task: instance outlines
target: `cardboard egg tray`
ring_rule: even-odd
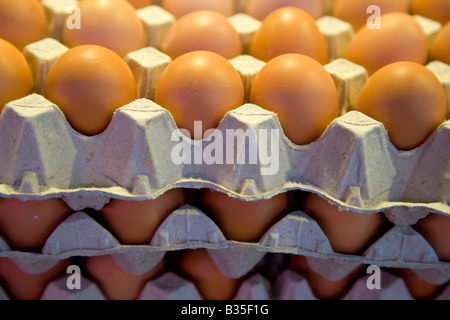
[[[53,62],[67,49],[58,39],[61,17],[67,10],[62,3],[73,4],[72,0],[62,1],[43,0],[51,22],[49,28],[52,37],[29,45],[23,51],[33,70],[36,93],[7,104],[0,118],[0,197],[27,200],[62,198],[76,212],[54,230],[40,253],[14,251],[0,238],[0,257],[9,257],[26,272],[38,274],[48,269],[58,261],[69,257],[114,254],[127,271],[138,273],[148,271],[164,258],[166,252],[201,247],[206,248],[219,269],[230,278],[240,278],[254,268],[268,253],[305,255],[311,259],[321,274],[331,279],[344,277],[360,263],[385,267],[405,267],[415,269],[425,280],[442,286],[450,281],[450,263],[440,261],[433,249],[411,226],[430,213],[450,215],[450,121],[445,122],[420,148],[402,153],[392,145],[382,124],[354,110],[361,89],[368,77],[365,69],[340,57],[353,32],[347,23],[330,16],[321,17],[317,22],[329,41],[330,61],[325,67],[336,83],[340,101],[340,115],[316,142],[303,146],[294,145],[284,134],[276,115],[248,102],[225,115],[218,128],[227,142],[227,129],[238,129],[256,134],[249,138],[268,140],[267,147],[279,146],[278,163],[268,163],[267,155],[258,150],[256,162],[242,161],[250,151],[250,143],[236,144],[232,164],[196,164],[197,157],[211,142],[186,139],[173,141],[172,134],[177,128],[169,112],[151,100],[159,77],[171,60],[158,50],[158,44],[174,18],[157,5],[137,10],[147,29],[148,47],[129,54],[125,59],[138,81],[139,99],[117,110],[107,130],[97,136],[87,137],[73,130],[57,106],[44,98],[46,75]],[[112,199],[141,200],[153,199],[173,188],[210,188],[246,201],[270,198],[276,194],[298,190],[316,193],[343,209],[361,214],[383,213],[394,226],[360,256],[335,253],[319,225],[304,212],[294,210],[269,229],[257,244],[227,240],[216,224],[198,208],[187,205],[175,211],[161,224],[148,246],[122,245],[112,234],[89,215],[87,209],[99,210]],[[247,281],[238,297],[260,299],[307,298],[299,288],[306,285],[305,280],[291,271],[283,271],[275,288],[268,285],[263,276],[257,275]],[[141,298],[198,298],[192,287],[174,274],[167,273],[148,284]],[[252,81],[264,63],[246,54],[230,60],[240,74],[248,95]],[[102,298],[101,294],[92,283],[79,293],[68,293],[61,278],[50,285],[43,298],[55,298],[61,295],[68,298]],[[247,47],[260,22],[238,11],[231,19]],[[439,78],[445,88],[450,101],[450,66],[436,61],[427,65]],[[192,153],[192,164],[174,164],[171,152],[180,144]],[[390,298],[395,290],[397,296],[408,296],[403,287],[381,294],[362,294],[367,298]],[[438,30],[434,22],[422,18],[422,24],[431,40]],[[361,291],[357,284],[345,298],[358,298]],[[280,132],[274,141],[260,132]],[[448,290],[441,296],[449,298]]]

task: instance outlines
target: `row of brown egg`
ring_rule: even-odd
[[[175,252],[169,257],[146,271],[131,270],[116,255],[108,255],[85,257],[77,257],[60,261],[43,272],[35,273],[26,271],[12,260],[0,257],[0,279],[2,299],[34,300],[72,299],[91,300],[147,300],[173,299],[182,300],[266,300],[270,299],[295,300],[311,300],[350,299],[354,296],[358,299],[374,300],[393,299],[448,299],[448,284],[439,285],[426,281],[414,270],[405,268],[381,269],[361,263],[337,277],[326,276],[321,272],[314,269],[317,265],[328,263],[327,259],[311,260],[304,256],[298,255],[269,256],[265,261],[240,278],[230,278],[223,274],[216,266],[206,249],[188,249]],[[370,280],[371,270],[377,270],[379,279]],[[276,269],[272,264],[278,264]]]
[[[291,58],[292,61],[286,60],[286,64],[290,65],[294,63],[298,69],[311,68],[309,72],[317,74],[323,74],[322,78],[316,80],[322,84],[314,83],[314,90],[322,92],[322,94],[307,97],[302,91],[311,92],[311,88],[305,86],[305,82],[313,81],[308,77],[304,79],[297,79],[294,83],[305,88],[303,91],[293,90],[298,88],[286,88],[285,82],[291,83],[288,79],[287,72],[282,67],[281,58],[275,59],[262,68],[268,73],[265,76],[261,69],[261,75],[255,79],[255,83],[253,87],[252,94],[246,93],[244,87],[244,94],[250,95],[250,102],[272,111],[277,112],[279,118],[288,137],[296,144],[307,144],[319,137],[334,118],[338,117],[336,93],[329,78],[319,65],[303,56],[303,59],[295,58]],[[433,85],[424,89],[430,91],[429,96],[434,97],[428,103],[434,107],[428,116],[421,115],[421,119],[424,123],[423,128],[416,133],[414,138],[409,137],[409,141],[403,141],[406,134],[411,135],[409,127],[417,128],[418,121],[413,116],[407,121],[400,121],[393,115],[389,116],[389,113],[382,109],[391,106],[385,101],[378,101],[377,105],[374,99],[370,99],[369,104],[364,97],[373,95],[373,92],[385,92],[384,87],[393,87],[393,85],[402,82],[401,78],[394,78],[393,83],[386,83],[385,79],[391,79],[390,75],[393,71],[386,71],[388,76],[378,74],[376,79],[370,81],[372,85],[367,84],[364,96],[362,93],[361,104],[355,107],[359,110],[380,121],[385,125],[395,145],[402,149],[411,149],[416,147],[426,139],[445,119],[442,115],[445,102],[445,94],[437,83],[436,79],[426,69],[422,69],[418,66],[409,65],[401,67],[406,71],[397,73],[402,74],[405,79],[405,72],[410,69],[413,74],[417,75],[417,72],[422,72],[430,78]],[[63,86],[65,85],[57,80],[66,72],[75,72],[69,68],[78,68],[82,70],[95,67],[92,65],[83,65],[80,61],[80,65],[72,64],[70,59],[66,58],[66,63],[60,62],[58,67],[53,68],[52,76],[48,81],[50,86],[47,90],[46,95],[62,109],[72,125],[81,132],[89,135],[96,134],[105,129],[111,118],[111,114],[117,108],[137,97],[133,94],[134,86],[130,75],[122,65],[122,80],[111,80],[111,92],[115,92],[114,86],[125,86],[128,90],[123,89],[124,93],[125,99],[113,99],[109,97],[113,102],[100,108],[103,104],[96,100],[99,107],[98,118],[101,118],[101,124],[94,124],[83,126],[87,116],[91,110],[84,112],[80,105],[85,105],[90,106],[94,102],[88,103],[85,101],[78,101],[82,95],[78,92],[72,92],[73,96],[67,93],[68,89],[61,93],[54,92],[54,86]],[[183,91],[181,74],[183,74],[179,67],[175,69],[176,62],[170,65],[170,69],[178,70],[178,74],[173,71],[170,75],[169,71],[165,72],[160,85],[158,85],[160,94],[154,96],[156,102],[169,110],[180,127],[188,129],[192,135],[193,131],[191,121],[186,121],[192,116],[193,108],[189,106],[189,100],[181,101],[179,97],[175,94],[176,90]],[[217,125],[225,112],[235,108],[243,103],[242,90],[235,72],[228,65],[227,78],[222,77],[221,85],[217,80],[213,82],[213,79],[206,79],[210,83],[217,83],[216,93],[225,86],[232,92],[223,90],[221,98],[215,96],[216,100],[213,105],[219,110],[210,117],[206,119],[205,112],[199,111],[203,116],[199,118],[206,122],[207,126],[213,128]],[[292,108],[281,103],[282,99],[276,99],[277,94],[283,90],[293,91],[297,94],[290,93],[284,100],[289,101],[305,100],[304,104],[315,104],[315,108],[324,111],[313,114],[303,109],[300,104],[298,108],[295,108],[301,116],[309,115],[308,127],[304,128],[305,133],[290,133],[298,130],[298,125],[292,119],[297,119],[297,117],[292,117]],[[423,52],[419,54],[412,53],[416,50],[407,50],[414,55],[410,57],[400,58],[408,61],[425,62],[423,57],[427,56],[425,41],[425,36],[421,30],[419,25],[416,21],[412,21],[412,17],[401,16],[395,17],[392,16],[395,23],[393,30],[397,29],[397,23],[402,25],[409,24],[413,25],[414,33],[413,37],[422,39],[416,43],[417,52]],[[325,41],[314,21],[305,13],[297,11],[292,8],[286,9],[287,8],[277,11],[280,17],[274,16],[275,21],[278,19],[285,19],[283,12],[288,13],[289,18],[293,21],[308,21],[305,34],[312,34],[307,30],[315,30],[314,34],[322,38],[319,42],[322,44],[319,46],[325,48],[319,55],[323,55],[326,49]],[[295,52],[307,54],[320,62],[325,63],[327,58],[322,59],[317,55],[303,52],[303,48],[288,48],[280,51],[276,55],[286,52]],[[210,39],[198,39],[203,43],[200,47],[204,45],[205,50],[214,51],[228,57],[225,53],[215,49],[216,44]],[[177,61],[179,65],[182,64],[184,68],[188,68],[188,66],[196,61],[192,56],[191,60],[184,56],[185,61]],[[181,54],[191,50],[198,50],[198,48],[189,47],[175,54],[169,54],[172,58],[177,57]],[[180,34],[180,40],[191,39],[193,35],[188,35]],[[404,35],[396,34],[397,40],[393,40],[397,45],[401,44],[398,39],[405,38]],[[199,30],[191,31],[192,28],[180,28],[187,31],[202,35]],[[297,77],[299,71],[295,69],[291,68],[292,77]],[[110,65],[119,67],[120,62],[111,60]],[[214,59],[208,63],[219,65],[219,59]],[[402,130],[397,134],[396,127],[405,127],[406,132]],[[377,44],[378,41],[368,41],[374,44],[378,49],[383,46]],[[234,32],[237,39],[238,33],[231,27],[227,33]],[[92,40],[88,40],[75,44],[75,46],[85,43],[92,43]],[[301,42],[313,46],[314,41],[302,41]],[[367,50],[356,50],[362,52],[376,52],[376,50]],[[264,76],[272,78],[268,81],[260,80]],[[217,25],[217,19],[207,19],[208,23],[214,21]],[[214,40],[218,39],[223,42],[223,38],[215,35]],[[382,30],[388,33],[393,33],[386,27]],[[167,36],[172,41],[179,36]],[[367,70],[374,69],[363,63]],[[422,90],[415,90],[419,94],[423,95]],[[93,87],[92,91],[103,92]],[[413,57],[413,56],[422,56],[421,60]],[[386,41],[385,36],[381,36],[382,41]],[[230,57],[239,55],[238,51]],[[76,112],[70,111],[74,108],[78,108]],[[73,53],[74,57],[82,52]],[[278,72],[269,72],[273,68]],[[170,100],[167,96],[167,92],[170,92]],[[107,46],[109,45],[98,42],[98,44]],[[203,20],[195,18],[194,22]],[[391,57],[392,60],[397,60],[397,57]],[[291,25],[289,21],[285,21],[287,25]],[[275,47],[280,48],[280,45],[274,44]],[[393,52],[397,52],[393,48],[389,48]],[[268,43],[263,38],[262,43]],[[412,100],[418,100],[413,97],[409,97]],[[283,41],[287,43],[292,43],[292,41]],[[231,48],[227,44],[224,48]],[[66,82],[66,86],[73,86]],[[423,86],[419,82],[416,86]],[[100,97],[99,100],[103,101],[106,100]],[[89,94],[90,97],[94,97],[94,94]],[[193,101],[192,104],[197,104],[197,101]],[[258,34],[253,36],[258,39]],[[288,57],[283,55],[283,60]],[[386,54],[380,52],[383,57]],[[225,62],[221,61],[225,68]],[[23,91],[17,94],[23,95]],[[372,61],[379,66],[378,62]],[[284,78],[281,82],[279,77]],[[309,51],[310,47],[304,50]],[[392,25],[388,21],[387,25]],[[202,24],[201,28],[206,28]],[[207,29],[212,29],[208,25]],[[118,54],[118,49],[114,51]],[[199,93],[199,97],[204,98]],[[254,39],[253,42],[259,42]],[[17,89],[22,86],[16,86]],[[209,128],[203,128],[204,131]],[[177,83],[176,87],[173,82]],[[76,32],[77,30],[69,30]],[[269,59],[261,59],[266,61]],[[97,77],[101,77],[100,73]],[[223,79],[230,80],[228,82]],[[386,99],[390,99],[388,95]],[[377,59],[375,54],[374,59]],[[317,49],[310,49],[314,51]]]

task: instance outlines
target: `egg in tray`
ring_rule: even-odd
[[[365,10],[375,2],[333,1],[156,1],[29,1],[0,1],[0,10],[17,18],[0,20],[1,79],[0,160],[0,277],[4,298],[25,299],[356,299],[425,298],[448,299],[449,262],[449,150],[449,26],[448,5],[441,1],[377,1],[384,16],[365,25],[369,15]],[[380,266],[383,290],[368,290],[366,283],[368,266]],[[79,266],[82,273],[82,290],[69,290],[67,268]],[[247,134],[240,145],[238,136],[226,136],[237,129]],[[253,141],[269,150],[251,149]],[[219,292],[210,285],[219,283],[223,289]],[[80,30],[76,26],[78,17],[83,17]]]

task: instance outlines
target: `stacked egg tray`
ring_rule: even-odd
[[[35,93],[7,104],[0,117],[0,197],[26,200],[63,199],[75,212],[55,229],[39,253],[14,251],[0,238],[0,257],[9,257],[24,271],[37,274],[49,269],[62,259],[112,254],[120,265],[130,272],[141,274],[153,268],[170,252],[186,249],[206,248],[218,268],[229,277],[238,278],[264,263],[280,266],[286,254],[297,254],[307,256],[315,270],[330,279],[341,279],[361,264],[376,265],[382,268],[383,290],[367,290],[364,277],[358,281],[343,299],[407,299],[411,298],[402,280],[385,270],[398,267],[413,269],[426,280],[437,285],[446,285],[450,279],[450,263],[440,261],[433,249],[412,227],[417,221],[432,213],[450,216],[450,121],[446,122],[419,148],[406,152],[399,151],[392,145],[382,124],[352,109],[357,101],[358,94],[368,77],[364,68],[338,57],[353,31],[348,24],[330,16],[321,17],[317,22],[329,41],[330,61],[325,67],[334,79],[339,93],[341,114],[316,142],[303,146],[294,145],[283,133],[279,138],[279,170],[273,175],[262,174],[267,167],[259,157],[257,164],[174,164],[170,152],[180,143],[170,138],[177,128],[169,112],[152,101],[157,78],[171,60],[157,49],[162,34],[175,19],[156,4],[137,11],[148,28],[148,47],[129,54],[125,59],[137,78],[140,98],[117,110],[107,130],[97,136],[87,137],[73,130],[58,107],[44,98],[45,77],[51,64],[66,50],[58,37],[66,6],[75,1],[43,1],[50,19],[49,32],[52,37],[27,46],[24,53],[33,69],[35,80]],[[171,188],[201,189],[210,188],[246,201],[270,198],[280,193],[301,191],[316,193],[344,210],[364,214],[383,213],[393,226],[360,256],[334,253],[326,236],[317,223],[302,211],[292,211],[270,228],[258,242],[250,243],[227,240],[213,220],[198,208],[187,205],[175,211],[161,224],[148,245],[124,245],[89,215],[90,210],[99,210],[112,199],[134,200],[139,201],[156,198]],[[280,267],[274,281],[269,281],[262,273],[256,273],[244,282],[235,299],[314,299],[306,279],[293,271]],[[226,138],[226,129],[283,131],[275,114],[247,102],[241,107],[227,113],[218,128]],[[140,299],[201,299],[194,285],[171,271],[146,284]],[[71,291],[66,288],[66,276],[49,284],[41,299],[105,299],[96,284],[84,277],[81,291]],[[264,63],[245,54],[230,61],[241,74],[248,93],[253,78]],[[239,11],[231,19],[241,34],[245,44],[249,42],[259,22]],[[428,67],[436,73],[449,94],[450,65],[431,61]],[[193,154],[205,148],[210,141],[185,141]],[[436,23],[420,17],[429,37],[437,34]],[[235,159],[248,151],[248,143],[235,150]],[[448,285],[438,298],[450,299],[450,289]],[[0,297],[8,297],[0,288]]]

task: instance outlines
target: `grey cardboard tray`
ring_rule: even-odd
[[[0,117],[0,197],[26,199],[63,198],[75,212],[55,230],[40,253],[15,252],[0,238],[0,257],[10,257],[23,269],[31,273],[39,273],[51,267],[60,259],[80,255],[117,254],[133,272],[142,272],[154,266],[171,250],[205,247],[222,272],[234,278],[244,275],[258,263],[266,253],[302,254],[315,259],[333,258],[332,269],[317,266],[325,276],[335,277],[337,266],[342,277],[358,262],[388,267],[412,267],[431,283],[444,284],[450,280],[450,264],[439,260],[431,247],[411,226],[430,213],[450,215],[450,161],[450,121],[445,122],[423,146],[408,152],[399,152],[390,142],[382,124],[356,111],[351,111],[351,102],[357,94],[344,83],[340,106],[346,104],[341,116],[332,123],[320,139],[307,146],[295,146],[282,133],[277,139],[280,146],[279,169],[274,175],[262,175],[264,155],[259,154],[257,163],[221,165],[191,164],[175,165],[171,159],[171,150],[180,143],[170,138],[176,127],[170,113],[147,98],[142,98],[117,110],[108,129],[98,136],[86,137],[74,131],[56,106],[37,93],[8,104]],[[282,192],[301,190],[316,193],[345,210],[365,214],[383,212],[395,226],[377,241],[361,256],[342,255],[333,252],[326,237],[316,222],[301,211],[292,212],[276,224],[256,243],[245,243],[227,240],[213,221],[197,208],[186,206],[172,213],[160,227],[148,246],[124,246],[83,210],[87,208],[100,209],[111,199],[143,200],[156,198],[168,189],[179,188],[211,188],[247,201],[269,198]],[[276,115],[252,104],[247,103],[226,115],[218,128],[226,138],[226,129],[254,130],[259,140],[261,129],[282,131]],[[212,143],[206,140],[197,142],[186,140],[184,144],[194,153]],[[51,55],[35,67],[35,73],[44,74],[56,57]],[[445,82],[448,66],[434,63],[430,66]],[[235,156],[245,154],[248,143],[235,150]],[[364,83],[364,74],[359,73],[356,87]],[[54,43],[59,55],[66,49]],[[42,76],[36,90],[43,91]]]

